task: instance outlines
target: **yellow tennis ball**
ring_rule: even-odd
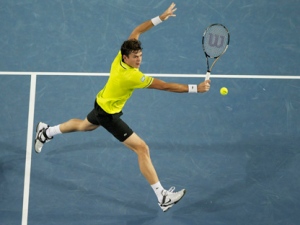
[[[220,90],[220,94],[223,95],[223,96],[228,94],[228,89],[226,87],[222,87]]]

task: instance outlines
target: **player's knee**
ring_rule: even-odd
[[[150,152],[148,145],[143,141],[141,141],[137,146],[136,150],[137,154],[144,154],[149,155],[149,150]]]
[[[79,130],[82,131],[86,132],[95,130],[98,126],[90,124],[88,124],[84,121],[82,121],[79,126]]]
[[[87,126],[83,127],[83,131],[87,132],[95,130],[97,127],[85,127]]]

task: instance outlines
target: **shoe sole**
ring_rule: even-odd
[[[164,210],[165,209],[162,209],[164,213],[165,212],[168,211],[174,204],[170,205],[169,206],[169,207]]]
[[[38,128],[41,122],[39,122],[36,127],[36,131],[35,144],[36,146],[36,143],[38,135]],[[35,146],[35,152],[37,153],[41,153],[39,152],[38,152],[36,148]]]

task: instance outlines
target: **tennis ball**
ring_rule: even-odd
[[[222,87],[220,90],[220,94],[223,95],[223,96],[228,94],[228,89],[226,87]]]

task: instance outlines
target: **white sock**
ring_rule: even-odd
[[[156,195],[159,202],[161,202],[163,197],[162,193],[164,190],[164,189],[159,181],[158,182],[152,185],[151,186]]]
[[[51,138],[56,135],[59,134],[61,134],[62,133],[59,128],[59,125],[55,125],[57,126],[52,126],[47,129],[46,131],[46,135],[50,138]]]

